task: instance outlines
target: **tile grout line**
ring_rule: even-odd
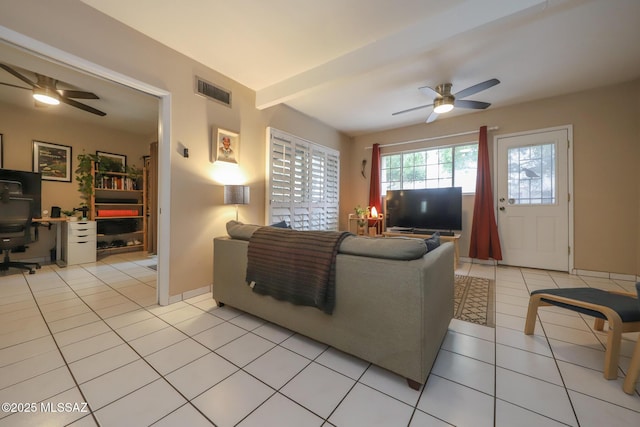
[[[573,402],[570,395],[563,375],[554,352],[553,348],[550,343],[542,320],[537,313],[537,318],[543,331],[545,339],[552,355],[557,370],[563,385],[564,390],[568,400],[573,414],[577,424],[577,427],[580,427],[580,422]],[[525,278],[525,287],[530,294],[531,292]]]
[[[86,396],[80,387],[78,382],[69,365],[69,364],[52,332],[48,322],[46,320],[42,311],[27,277],[23,275],[25,279],[26,284],[30,291],[36,305],[39,310],[51,337],[61,357],[64,362],[67,369],[78,391],[86,403],[90,411],[90,414],[96,424],[100,425],[90,404]],[[83,416],[74,421],[74,422],[85,417]],[[65,283],[66,286],[66,280]]]
[[[117,331],[117,330],[107,323],[104,317],[103,317],[98,313],[90,307],[91,309],[109,328],[115,334],[145,363],[155,372],[159,375],[159,378],[136,389],[103,406],[102,408],[106,407],[143,388],[151,384],[159,379],[161,379],[165,382],[174,390],[185,400],[185,404],[189,404],[207,420],[215,426],[215,423],[206,416],[199,408],[192,404],[190,399],[189,399],[179,390],[161,373],[141,354],[130,344],[128,340],[121,336]],[[187,337],[185,339],[193,339],[192,337],[177,328],[146,308],[130,298],[126,295],[122,294],[118,289],[113,288],[110,284],[103,282],[106,285],[132,302],[137,305],[142,309],[148,312],[156,318],[166,323],[171,327],[178,331]],[[157,420],[152,423],[155,423],[169,415],[169,414],[165,414]],[[92,271],[86,270],[91,274],[99,280],[102,281],[99,277],[97,277]],[[183,404],[178,407],[184,406]],[[176,410],[169,412],[171,413]],[[125,314],[130,312],[125,312]],[[163,348],[170,347],[168,346]],[[133,277],[129,275],[129,277]],[[135,280],[139,280],[134,278]],[[146,334],[145,336],[150,334]],[[116,368],[118,369],[122,367]],[[95,414],[94,417],[95,420]]]
[[[81,296],[77,294],[76,290],[72,288],[56,270],[51,270],[56,274],[62,279],[66,286],[70,288],[82,301],[93,313],[97,315],[104,324],[121,339],[124,343],[148,365],[153,370],[158,374],[160,378],[161,378],[173,388],[180,396],[184,398],[186,402],[191,403],[189,399],[188,399],[178,390],[154,367],[134,348],[130,345],[128,341],[123,337],[110,325],[106,322],[105,318],[95,311],[92,307],[87,304]],[[114,288],[109,284],[105,282],[94,274],[94,272],[88,270],[81,265],[80,267],[82,268],[97,279],[113,290],[148,312],[154,316],[185,335],[189,338],[192,338],[176,328],[154,313],[148,310],[135,301],[130,298],[126,295],[122,294],[119,290]],[[54,336],[49,327],[48,323],[44,317],[41,312],[41,314],[49,332],[55,343],[58,350],[66,365],[69,372],[73,379],[76,386],[87,404],[88,402],[75,376],[70,368],[66,358],[62,352]],[[117,399],[103,406],[103,408],[119,400],[144,387],[148,385],[147,383],[141,387],[120,397]],[[95,415],[95,411],[89,406],[93,418],[99,426],[99,424]],[[197,411],[201,413],[204,417],[215,425],[211,420],[196,407],[192,405]],[[38,304],[32,290],[30,285],[27,279],[27,285],[28,285],[33,297],[37,304]],[[133,279],[138,280],[129,275]],[[162,418],[169,414],[165,414]],[[38,309],[40,310],[39,304]],[[122,366],[129,365],[126,364]],[[155,379],[152,383],[156,381]],[[116,270],[118,269],[114,267]]]

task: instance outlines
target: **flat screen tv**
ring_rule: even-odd
[[[386,227],[395,227],[415,229],[453,231],[462,229],[462,187],[457,187],[444,188],[400,190],[389,190],[386,194]]]
[[[41,201],[41,173],[4,169],[0,169],[0,181],[4,180],[7,181],[16,181],[21,183],[22,190],[22,194],[33,198],[32,215],[33,218],[41,218],[42,214]]]

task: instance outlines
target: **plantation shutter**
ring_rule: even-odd
[[[300,230],[338,230],[339,192],[339,152],[272,128],[268,128],[270,165],[268,220],[270,224],[285,220],[292,228]]]

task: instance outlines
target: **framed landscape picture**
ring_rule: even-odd
[[[72,160],[72,147],[58,144],[33,140],[33,171],[42,173],[42,180],[68,182],[72,182],[71,158]]]
[[[107,170],[111,172],[126,172],[126,163],[127,159],[126,155],[112,153],[100,151],[96,151],[96,154],[100,159],[101,164],[104,161]]]
[[[239,144],[240,146],[239,138],[239,134],[222,129],[217,128],[213,128],[212,138],[215,142],[213,145],[213,152],[215,155],[214,161],[219,161],[233,163],[238,163]]]

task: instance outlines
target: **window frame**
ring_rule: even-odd
[[[451,149],[451,183],[448,187],[456,186],[456,147],[475,146],[476,150],[476,175],[477,173],[477,161],[478,141],[469,141],[460,143],[427,147],[411,150],[399,151],[391,153],[381,154],[381,187],[384,189],[389,189],[388,183],[399,182],[399,188],[392,188],[395,189],[434,188],[443,188],[441,187],[419,187],[413,186],[409,187],[404,185],[405,168],[404,161],[405,155],[416,153],[423,153],[426,160],[429,151],[436,151],[440,159],[440,150],[447,149]],[[384,157],[400,156],[400,163],[399,167],[389,168],[384,168]],[[385,174],[385,170],[388,171],[393,169],[399,169],[399,180],[394,180],[382,181]],[[445,162],[431,163],[425,160],[425,166],[427,169],[425,172],[425,183],[429,182],[428,175],[428,166],[441,166]],[[463,195],[475,195],[475,184],[472,191],[463,191]],[[444,178],[436,178],[440,180]],[[435,178],[430,180],[437,180]]]

